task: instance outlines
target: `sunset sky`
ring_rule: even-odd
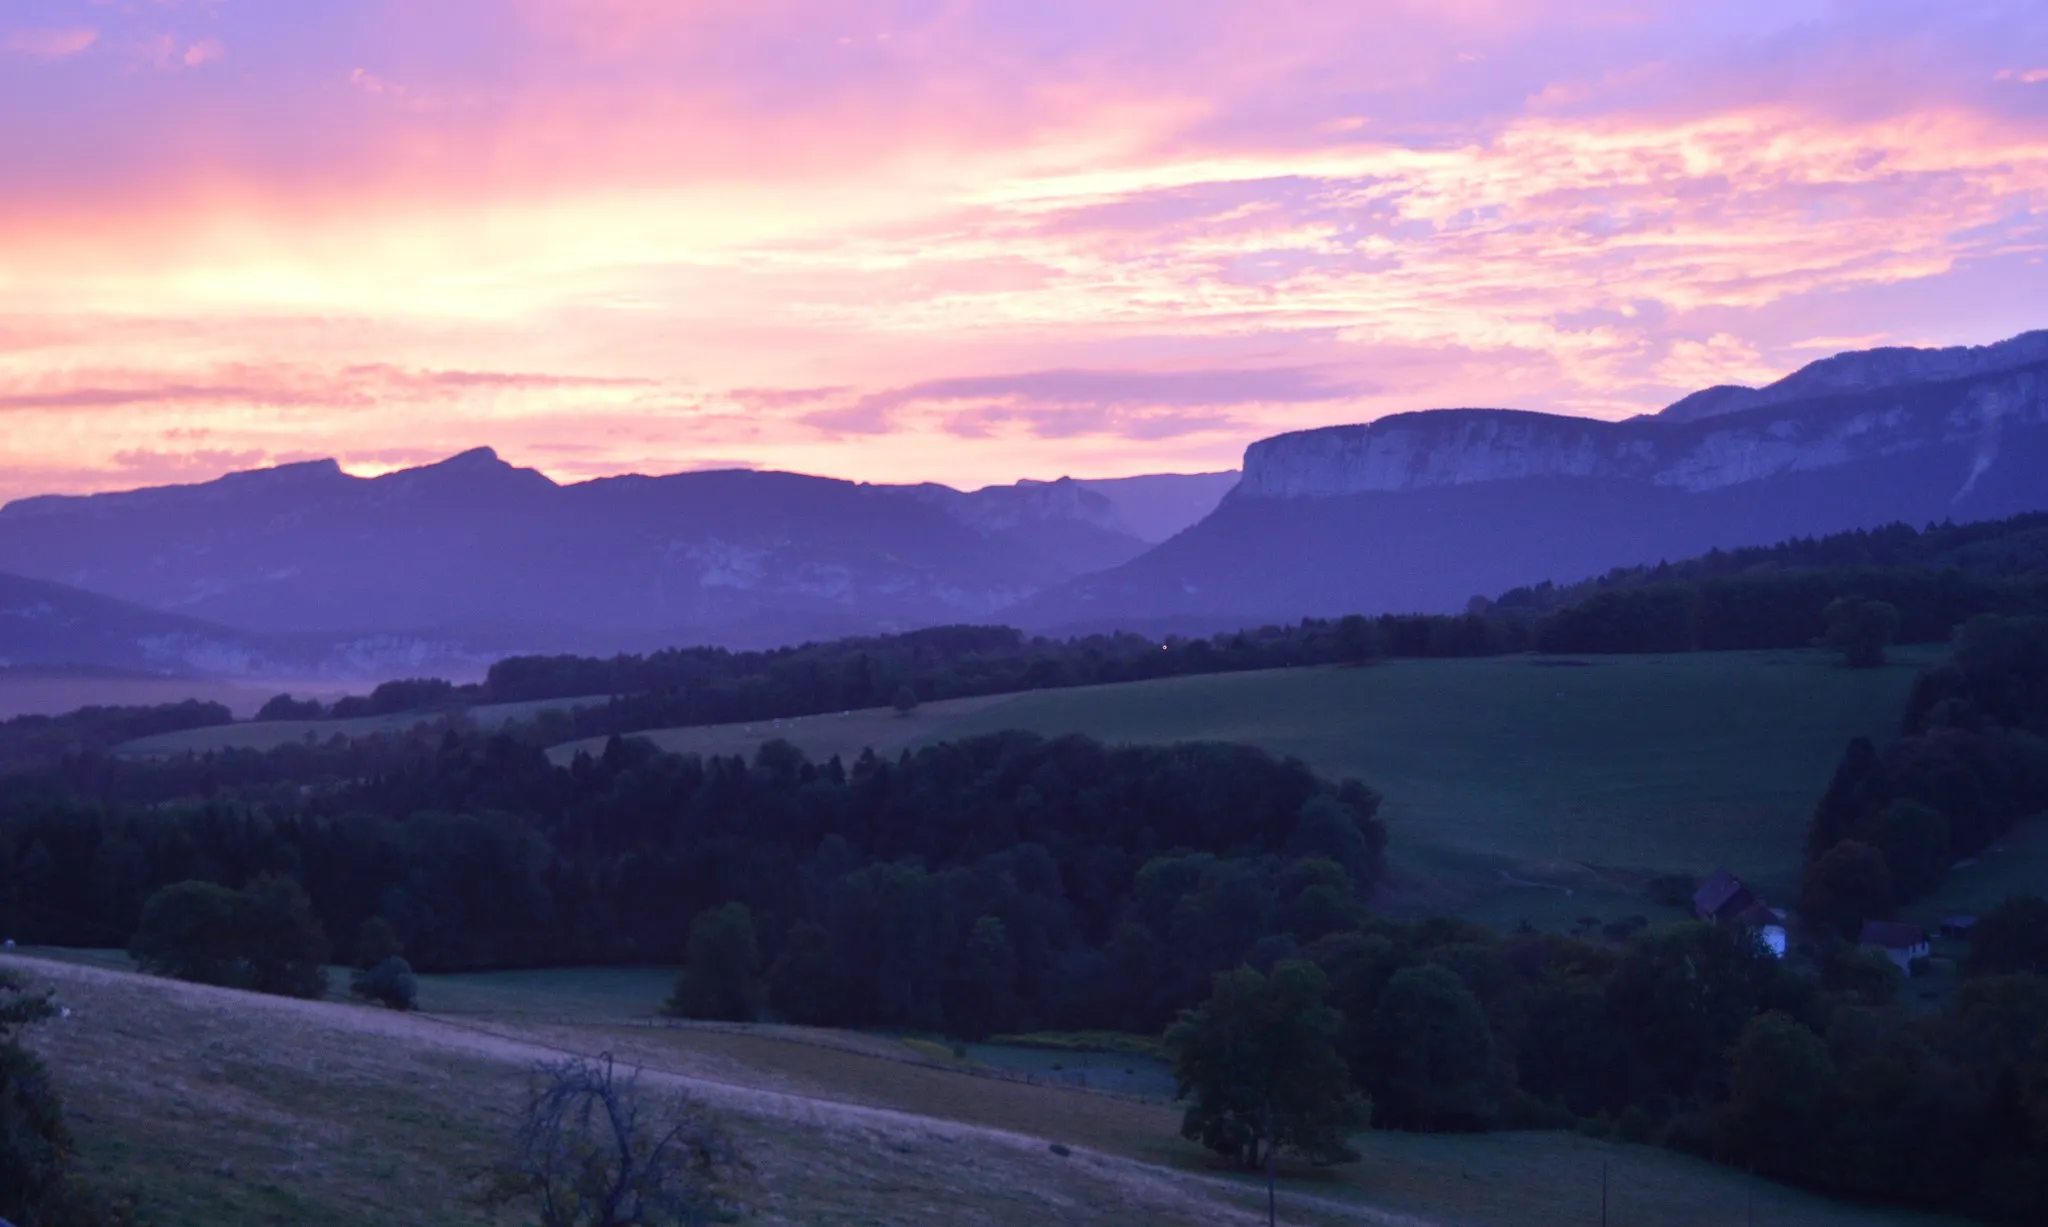
[[[2048,321],[2048,3],[1402,0],[947,3],[633,0],[0,0],[0,498],[204,479],[232,469],[327,455],[368,474],[486,444],[560,479],[746,464],[881,481],[989,482],[1231,467],[1259,436],[1431,406],[1500,405],[1620,418],[1715,382],[1762,382],[1845,347],[1989,342]]]

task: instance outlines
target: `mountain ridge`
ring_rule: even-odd
[[[1473,598],[1543,581],[1566,583],[1624,566],[1903,520],[1990,519],[2048,508],[2048,360],[1972,376],[1829,393],[1690,420],[1650,416],[1615,422],[1500,409],[1435,410],[1275,436],[1249,446],[1241,482],[1206,520],[1131,562],[1028,598],[1010,617],[1026,627],[1048,631],[1125,620],[1191,627],[1249,616],[1272,621],[1355,612],[1450,612]]]
[[[2048,361],[2048,330],[2033,330],[1988,345],[1929,348],[1890,346],[1858,351],[1844,351],[1816,361],[1760,389],[1739,385],[1718,385],[1688,395],[1652,416],[1678,421],[1691,421],[1836,393],[1871,391],[1879,388],[1973,377]]]
[[[747,469],[607,477],[564,485],[481,446],[421,467],[358,478],[329,459],[232,474],[208,482],[79,496],[39,496],[0,506],[0,569],[257,635],[432,642],[439,657],[462,660],[512,652],[647,649],[684,641],[756,646],[979,619],[1078,573],[1119,565],[1147,549],[1116,500],[1075,479],[960,491],[942,485],[891,486]]]

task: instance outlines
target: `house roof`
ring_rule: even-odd
[[[1859,942],[1864,945],[1875,946],[1890,950],[1905,950],[1925,943],[1929,940],[1925,930],[1915,925],[1895,922],[1867,921],[1862,928]]]
[[[1786,918],[1784,913],[1779,909],[1772,908],[1760,900],[1752,902],[1734,917],[1735,921],[1753,927],[1763,927],[1783,924]]]
[[[1710,915],[1718,913],[1732,899],[1745,888],[1741,880],[1726,869],[1715,871],[1694,893],[1693,902],[1696,910]]]

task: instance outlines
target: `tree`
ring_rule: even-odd
[[[1336,863],[1346,871],[1357,886],[1365,886],[1376,880],[1379,874],[1381,847],[1375,845],[1351,807],[1328,795],[1317,795],[1302,806],[1295,828],[1286,845],[1288,854],[1301,858],[1321,857]]]
[[[316,998],[325,994],[327,942],[304,891],[293,878],[264,874],[239,893],[210,882],[186,881],[161,888],[146,901],[129,953],[146,972],[199,983],[244,988],[283,995]]]
[[[357,971],[351,976],[349,992],[353,996],[402,1011],[414,1010],[417,1005],[417,980],[409,963],[403,957],[391,956],[371,968]]]
[[[1882,853],[1866,843],[1844,839],[1809,866],[1802,880],[1798,909],[1809,921],[1832,930],[1850,942],[1857,939],[1864,921],[1889,915],[1897,902],[1891,872]]]
[[[1824,612],[1827,625],[1825,644],[1841,652],[1845,665],[1860,668],[1877,667],[1886,663],[1886,650],[1896,636],[1900,622],[1899,610],[1888,602],[1841,596],[1828,604]]]
[[[1858,735],[1849,742],[1825,792],[1809,822],[1805,840],[1805,856],[1808,861],[1816,860],[1842,839],[1853,834],[1858,817],[1858,794],[1879,759],[1877,748],[1870,738]]]
[[[1623,1050],[1620,1054],[1631,1085],[1629,1093],[1640,1102],[1715,1094],[1727,1071],[1727,1054],[1749,1019],[1762,1009],[1778,1008],[1797,1013],[1793,1007],[1803,1004],[1801,982],[1789,974],[1752,932],[1689,921],[1645,934],[1633,941],[1604,984],[1608,1016]]]
[[[105,1204],[79,1179],[75,1167],[75,1145],[63,1118],[62,1102],[42,1061],[20,1043],[21,1030],[56,1015],[48,992],[32,993],[17,972],[0,968],[0,1220],[39,1227],[89,1227],[133,1220],[124,1207]]]
[[[898,688],[893,698],[892,703],[893,710],[900,716],[907,716],[919,707],[919,699],[914,689],[907,684]]]
[[[478,1200],[493,1211],[519,1205],[532,1207],[542,1227],[665,1227],[725,1221],[738,1209],[726,1182],[745,1166],[728,1132],[706,1106],[682,1094],[659,1095],[641,1091],[636,1074],[619,1075],[609,1054],[594,1060],[579,1058],[534,1067],[521,1125],[508,1154],[487,1172]]]
[[[236,986],[244,979],[238,928],[240,899],[237,893],[212,882],[186,881],[164,886],[145,900],[138,927],[130,943],[130,954],[144,972],[204,984]]]
[[[1367,618],[1356,613],[1339,619],[1336,626],[1333,656],[1338,663],[1353,665],[1365,663],[1375,655],[1377,644],[1376,626]]]
[[[1769,1011],[1749,1020],[1732,1054],[1729,1097],[1721,1110],[1717,1126],[1720,1153],[1775,1177],[1800,1173],[1828,1121],[1827,1096],[1836,1072],[1826,1044],[1811,1030],[1785,1013]]]
[[[268,873],[254,880],[242,893],[238,903],[237,938],[246,971],[245,987],[264,993],[316,999],[325,995],[327,984],[324,963],[328,955],[328,943],[307,894],[295,879]]]
[[[1950,825],[1945,813],[1910,798],[1900,798],[1887,805],[1871,823],[1869,838],[1884,856],[1898,899],[1913,899],[1936,887],[1948,867],[1950,859]]]
[[[73,1144],[63,1124],[60,1102],[39,1059],[20,1045],[17,1031],[54,1015],[49,993],[31,994],[15,972],[0,969],[0,1213],[12,1219],[25,1219],[46,1192],[62,1183]]]
[[[677,1017],[730,1021],[751,1021],[758,1016],[762,992],[759,976],[760,962],[752,914],[744,904],[733,902],[703,912],[693,921],[689,933],[686,965],[663,1012]]]
[[[2031,973],[2048,975],[2048,900],[2031,892],[2009,897],[1986,912],[1971,929],[1968,969],[1973,974]]]
[[[268,700],[258,712],[256,718],[260,721],[299,721],[318,720],[326,714],[326,710],[318,699],[296,700],[288,694],[279,694]]]
[[[961,1009],[956,1013],[956,1033],[975,1040],[1008,1025],[1015,1013],[1016,957],[1007,929],[999,917],[984,915],[976,920],[969,935],[962,962]]]
[[[1441,966],[1425,965],[1402,969],[1389,980],[1369,1023],[1367,1047],[1371,1055],[1366,1085],[1373,1097],[1375,1124],[1406,1129],[1430,1130],[1479,1128],[1490,1117],[1495,1050],[1492,1032],[1480,1003],[1457,973]]]
[[[1269,1184],[1269,1211],[1279,1152],[1285,1150],[1318,1165],[1356,1158],[1344,1141],[1344,1129],[1359,1118],[1360,1105],[1350,1088],[1350,1074],[1334,1045],[1343,1017],[1325,1003],[1329,983],[1320,968],[1302,959],[1279,962],[1269,977],[1245,967],[1213,976],[1211,997],[1197,1009],[1184,1011],[1165,1036],[1173,1057],[1178,1099],[1191,1099],[1180,1133],[1247,1169],[1265,1168]]]

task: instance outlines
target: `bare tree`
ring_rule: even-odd
[[[510,1155],[487,1173],[480,1201],[492,1210],[523,1204],[538,1209],[542,1227],[666,1227],[701,1224],[728,1218],[736,1208],[724,1181],[744,1165],[727,1131],[707,1107],[687,1095],[642,1093],[636,1072],[619,1073],[609,1053],[596,1058],[537,1064],[532,1071],[524,1117]]]

